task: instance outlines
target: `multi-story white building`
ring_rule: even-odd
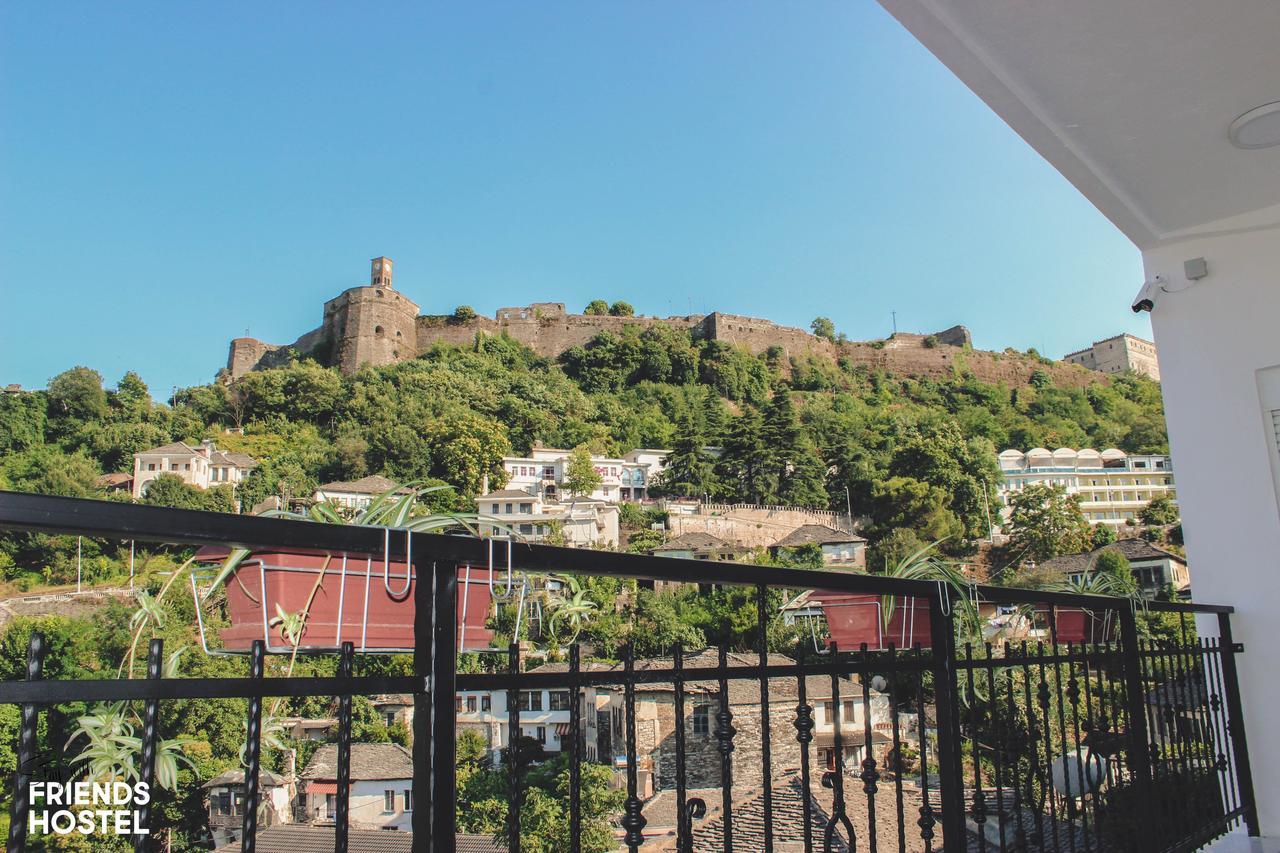
[[[618,506],[600,499],[567,497],[560,500],[537,493],[535,485],[524,488],[509,488],[479,496],[477,500],[478,513],[502,522],[529,541],[542,541],[557,533],[566,545],[572,547],[615,547],[620,540],[620,516]],[[488,527],[481,525],[483,534],[491,532]]]
[[[547,753],[566,751],[570,745],[570,692],[566,689],[547,689],[520,692],[519,724],[521,735],[537,741]],[[491,758],[496,761],[508,743],[510,728],[506,690],[492,691],[462,691],[455,695],[457,728],[475,731],[484,738]],[[581,719],[584,759],[594,761],[598,759],[597,708],[608,703],[608,693],[591,686],[583,688]],[[413,712],[413,698],[408,693],[374,697],[373,704],[386,724],[404,723],[412,732]]]
[[[176,442],[134,454],[134,471],[132,485],[132,495],[135,500],[144,496],[148,483],[162,474],[174,474],[186,483],[201,489],[227,484],[236,485],[257,465],[257,461],[245,454],[219,450],[212,440],[204,440],[195,448],[183,442]]]
[[[1144,506],[1157,497],[1176,498],[1170,457],[1163,455],[1131,455],[1117,449],[1104,450],[1059,448],[1053,452],[1040,447],[1024,452],[1013,449],[1005,450],[998,456],[1003,478],[999,490],[1002,501],[1001,518],[1009,519],[1009,498],[1032,484],[1061,485],[1070,495],[1079,495],[1083,514],[1089,522],[1117,526],[1135,518]]]
[[[592,464],[603,482],[588,497],[610,503],[645,500],[648,496],[647,490],[650,480],[665,464],[669,450],[635,449],[619,458],[592,456]],[[503,459],[503,466],[508,474],[508,488],[521,489],[550,498],[566,497],[564,486],[571,450],[535,447],[527,457],[508,457]]]
[[[1114,374],[1133,370],[1159,382],[1160,376],[1156,346],[1153,342],[1125,333],[1093,343],[1090,347],[1066,355],[1062,360],[1100,372]]]

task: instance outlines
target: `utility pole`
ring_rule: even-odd
[[[987,483],[984,478],[982,481],[982,492],[984,507],[988,529],[988,534],[990,542],[994,545],[994,531],[989,506],[987,491]]]
[[[82,537],[78,536],[77,539],[77,593],[81,592],[82,580]]]

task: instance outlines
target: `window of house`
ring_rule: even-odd
[[[708,735],[710,731],[711,705],[699,705],[694,708],[692,719],[692,729],[694,734]]]
[[[521,533],[525,535],[532,535],[533,531],[533,525],[529,524],[521,524],[519,528]]]
[[[395,811],[395,790],[384,790],[384,804],[383,809],[384,813],[391,813]]]
[[[523,514],[532,514],[532,503],[521,503],[520,506],[520,512]]]
[[[156,464],[154,463],[149,463],[148,466],[148,470],[151,471],[155,471],[156,469]]]
[[[175,471],[179,470],[178,469],[178,464],[176,463],[171,463],[170,470]]]
[[[384,713],[385,725],[389,727],[395,724],[395,712],[389,711]]]
[[[536,730],[536,739],[539,743],[544,744],[546,743],[546,728],[543,726],[538,726]]]
[[[484,712],[490,712],[492,703],[491,696],[486,694],[481,697],[481,710]]]
[[[325,794],[325,816],[332,816],[336,814],[336,794]]]
[[[505,503],[505,513],[510,514],[513,512],[513,503]]]
[[[467,711],[469,713],[476,713],[478,701],[476,696],[469,696],[466,701]]]
[[[460,713],[463,709],[463,698],[459,693],[456,697],[456,711]]]
[[[542,711],[542,691],[526,691],[521,693],[520,698],[520,710],[527,711]]]
[[[183,468],[183,470],[190,470],[190,463],[184,463]]]
[[[549,710],[554,711],[566,711],[570,709],[570,700],[568,691],[551,691],[549,695]]]
[[[413,793],[412,789],[403,789],[403,800],[404,806],[403,811],[408,812],[413,811]]]

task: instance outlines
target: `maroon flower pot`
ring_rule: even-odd
[[[406,652],[414,650],[414,589],[419,580],[405,563],[368,555],[331,555],[315,552],[261,550],[251,553],[224,582],[230,626],[220,632],[226,650],[247,651],[254,640],[265,640],[269,652],[290,653],[293,644],[283,636],[280,624],[272,624],[280,609],[289,614],[301,612],[310,604],[299,647],[302,651],[338,650],[344,642],[352,642],[358,652]],[[485,627],[492,605],[489,582],[489,568],[458,569],[457,621],[460,651],[489,648],[494,632]],[[216,560],[216,553],[200,554]]]
[[[1053,628],[1056,624],[1056,631],[1051,630],[1051,637],[1058,643],[1079,643],[1098,644],[1110,642],[1116,639],[1118,633],[1119,619],[1113,611],[1094,612],[1079,608],[1038,606],[1036,612],[1046,626]]]
[[[887,649],[891,643],[896,648],[910,648],[918,644],[923,647],[931,646],[929,600],[922,597],[894,597],[892,612],[887,621],[884,618],[884,601],[877,595],[815,591],[810,598],[822,607],[831,639],[839,649],[850,650],[859,648],[864,643],[871,649]]]

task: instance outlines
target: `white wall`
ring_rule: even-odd
[[[1184,284],[1182,261],[1203,256],[1208,262],[1209,276],[1183,292],[1161,294],[1151,317],[1160,354],[1163,390],[1195,599],[1234,605],[1238,610],[1232,621],[1236,641],[1245,643],[1246,653],[1238,657],[1249,748],[1263,834],[1280,837],[1280,679],[1275,678],[1276,625],[1280,620],[1280,516],[1270,463],[1269,430],[1264,424],[1256,372],[1280,364],[1280,208],[1253,218],[1201,229],[1219,236],[1191,238],[1143,252],[1147,277],[1162,273],[1175,288]],[[1201,632],[1216,634],[1216,620],[1202,619]]]

